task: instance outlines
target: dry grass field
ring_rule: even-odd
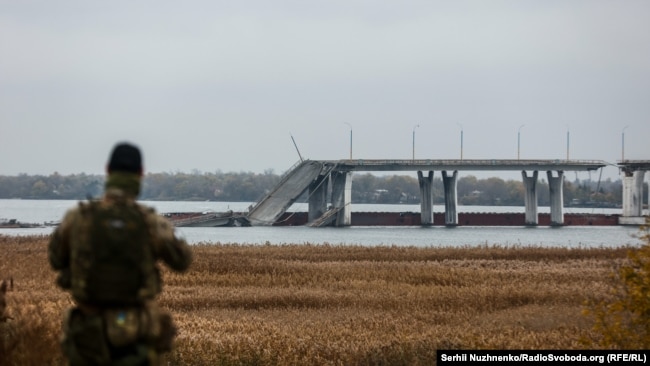
[[[180,329],[174,351],[166,357],[165,364],[177,365],[435,365],[436,348],[487,349],[581,349],[593,347],[591,342],[599,337],[592,329],[593,320],[582,315],[585,301],[604,298],[608,292],[610,272],[626,260],[627,249],[584,249],[505,247],[449,248],[373,247],[316,245],[259,246],[215,243],[193,246],[195,261],[188,272],[179,275],[163,270],[165,286],[159,303],[171,310]],[[54,286],[55,273],[48,266],[46,248],[48,237],[0,237],[0,278],[13,276],[15,289],[8,293],[8,310],[12,320],[0,326],[0,365],[60,365],[64,362],[58,347],[63,311],[72,304],[69,296]]]

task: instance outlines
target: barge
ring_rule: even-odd
[[[210,212],[183,212],[161,213],[163,217],[167,218],[175,227],[240,227],[251,226],[245,212]],[[351,226],[421,226],[421,216],[419,212],[351,212]],[[525,226],[525,213],[458,213],[458,226]],[[619,214],[604,214],[570,213],[564,215],[564,226],[613,226],[621,224]],[[308,212],[285,212],[275,222],[272,226],[331,226],[333,220],[327,224],[319,225],[313,225],[308,222]],[[20,222],[14,219],[9,220],[3,219],[0,223],[0,228],[30,228],[50,226],[58,226],[58,222],[39,224]],[[538,213],[538,226],[551,226],[550,213]],[[445,213],[434,213],[434,226],[445,226]]]
[[[245,213],[228,211],[223,213],[207,212],[166,213],[161,215],[167,218],[177,227],[206,227],[251,226]],[[421,216],[419,212],[351,212],[351,226],[421,226]],[[458,213],[458,226],[526,226],[524,213]],[[564,215],[564,226],[610,226],[619,225],[619,219],[620,215],[616,214],[569,213]],[[307,212],[285,212],[275,222],[272,226],[304,226],[309,225]],[[550,213],[539,213],[538,218],[538,226],[551,226]],[[434,226],[445,226],[445,218],[444,213],[434,213]]]
[[[351,212],[351,226],[421,226],[421,216],[419,212]],[[458,213],[458,226],[526,226],[524,213]],[[564,226],[610,226],[619,225],[619,214],[605,214],[573,213],[564,215]],[[280,217],[273,226],[299,226],[308,224],[308,214],[304,212],[287,212]],[[550,213],[539,213],[537,226],[551,226]],[[434,226],[445,226],[445,213],[434,213]]]

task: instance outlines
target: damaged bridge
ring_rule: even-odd
[[[550,189],[551,207],[551,225],[564,225],[563,200],[563,185],[564,171],[590,171],[599,169],[609,164],[603,161],[565,160],[494,160],[456,160],[412,159],[410,160],[345,160],[327,161],[309,160],[301,161],[287,171],[275,188],[250,209],[246,217],[252,226],[273,225],[304,192],[308,191],[308,226],[347,226],[351,224],[351,195],[352,173],[356,171],[417,171],[421,196],[421,225],[433,225],[433,193],[432,186],[434,169],[442,172],[445,195],[445,225],[458,225],[456,186],[459,170],[521,171],[525,190],[525,217],[526,225],[538,225],[537,192],[538,171],[546,171]]]
[[[299,197],[320,177],[329,174],[332,167],[320,161],[315,161],[307,160],[298,163],[285,174],[275,188],[248,211],[247,218],[251,224],[260,226],[265,225],[272,225],[295,201]]]

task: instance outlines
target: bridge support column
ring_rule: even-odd
[[[335,226],[351,226],[351,187],[352,181],[351,176],[351,172],[332,172],[332,204],[334,208],[340,208],[335,222]]]
[[[450,176],[447,175],[447,171],[442,171],[443,178],[443,182],[445,197],[445,225],[451,226],[458,225],[457,198],[457,179],[458,171],[454,171]]]
[[[309,187],[308,216],[308,222],[311,222],[321,217],[327,210],[328,194],[330,179],[329,175],[319,175]]]
[[[547,171],[547,175],[548,179],[550,195],[550,223],[555,226],[564,225],[563,202],[563,171],[558,171],[558,177],[553,177],[553,171]]]
[[[429,171],[427,177],[424,176],[422,171],[417,171],[418,179],[421,196],[421,225],[426,226],[434,224],[433,207],[433,179],[434,171]]]
[[[622,217],[638,217],[642,216],[643,187],[645,171],[635,171],[630,173],[626,172],[623,181],[623,212]]]
[[[523,183],[525,191],[524,193],[525,213],[525,225],[538,225],[538,205],[536,185],[538,176],[538,171],[534,171],[532,177],[528,177],[526,171],[522,171]]]

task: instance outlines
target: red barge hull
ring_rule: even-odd
[[[351,212],[351,226],[421,226],[420,212]],[[458,226],[525,226],[525,213],[458,213]],[[596,214],[564,214],[564,226],[609,226],[618,225],[620,215]],[[308,221],[308,216],[306,212],[287,212],[277,220],[274,226],[297,226],[306,225]],[[550,214],[540,213],[538,217],[538,226],[551,226]],[[434,213],[434,226],[445,226],[445,213]]]

